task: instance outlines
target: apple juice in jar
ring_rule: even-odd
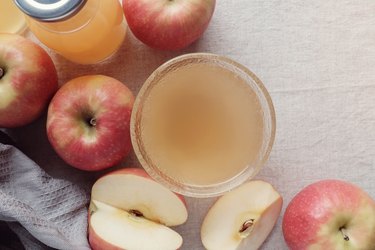
[[[17,7],[13,1],[14,0],[0,0],[0,33],[20,33],[26,28],[26,24],[24,15],[23,14]]]
[[[99,62],[107,58],[117,51],[124,39],[126,32],[126,25],[121,6],[118,0],[19,0],[15,0],[16,4],[27,16],[27,20],[29,28],[39,40],[47,46],[71,61],[83,64],[90,64]]]
[[[153,73],[142,88],[137,98],[132,116],[132,138],[136,153],[142,165],[155,179],[163,182],[163,177],[167,180],[165,184],[174,190],[183,194],[198,197],[215,195],[207,191],[207,187],[218,185],[229,182],[246,171],[252,176],[258,171],[260,166],[267,157],[274,138],[274,118],[273,107],[268,95],[263,98],[260,93],[262,90],[251,87],[246,77],[252,78],[244,73],[244,77],[234,71],[235,65],[224,66],[220,65],[222,57],[209,54],[193,54],[180,57],[165,64]],[[201,187],[206,193],[193,193],[191,187]],[[265,98],[269,106],[269,110],[265,109],[264,102]],[[191,189],[178,188],[182,185]],[[244,177],[241,181],[248,179]]]

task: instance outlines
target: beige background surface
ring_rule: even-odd
[[[371,0],[317,0],[313,1],[283,0],[219,0],[213,19],[205,35],[197,42],[187,49],[179,52],[162,52],[153,50],[138,42],[130,32],[119,52],[111,59],[101,64],[88,66],[72,64],[50,51],[59,71],[60,85],[73,77],[89,74],[105,74],[116,78],[127,84],[135,94],[150,73],[165,61],[175,56],[190,52],[210,52],[227,56],[247,66],[260,77],[268,89],[273,99],[277,116],[277,132],[276,139],[270,159],[257,178],[267,180],[274,184],[284,197],[284,210],[291,198],[304,186],[318,180],[328,178],[339,178],[358,184],[375,198],[375,2]],[[65,165],[51,149],[45,135],[45,117],[24,128],[9,131],[21,146],[22,150],[55,177],[67,179],[86,185],[103,173],[87,173],[75,170]],[[203,249],[199,239],[200,224],[213,199],[202,200],[188,199],[188,204],[190,215],[188,222],[177,229],[184,237],[184,249]],[[262,249],[287,249],[282,236],[280,218],[275,228]],[[138,164],[133,154],[121,166],[130,166]],[[26,34],[33,39],[32,34]]]

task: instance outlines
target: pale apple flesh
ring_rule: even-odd
[[[255,219],[253,228],[248,235],[244,234],[247,238],[241,242],[240,246],[244,249],[251,250],[257,250],[263,243],[271,232],[276,223],[281,211],[283,201],[280,196],[276,201],[269,205],[269,207],[259,215],[258,219]]]
[[[154,222],[136,214],[128,212],[100,202],[93,200],[91,206],[90,211],[91,215],[90,220],[91,230],[101,239],[120,249],[178,249],[182,244],[182,237],[176,232],[164,225]],[[100,246],[94,246],[93,242],[92,240],[91,245],[95,250],[102,249],[108,250],[108,246],[104,248]]]
[[[115,79],[101,75],[91,75],[73,79],[64,85],[56,94],[52,100],[48,109],[47,128],[47,132],[49,140],[57,153],[69,164],[79,169],[92,171],[99,170],[112,166],[120,162],[131,151],[130,132],[130,120],[131,112],[134,101],[134,97],[130,90],[123,84]]]
[[[123,5],[124,11],[129,27],[135,36],[144,43],[153,48],[165,50],[177,50],[186,47],[199,38],[206,29],[212,17],[215,7],[215,0],[191,0],[187,1],[171,0],[123,0]]]
[[[58,88],[57,72],[52,60],[46,52],[38,45],[18,35],[4,33],[0,35],[0,127],[4,127],[9,128],[22,126],[27,124],[39,117]]]
[[[326,180],[312,184],[304,189],[294,197],[288,206],[284,215],[283,224],[283,229],[284,237],[291,250],[298,250],[331,249],[333,250],[352,249],[360,250],[365,249],[375,249],[375,204],[374,200],[358,187],[352,184],[343,181],[335,180]]]
[[[144,170],[133,168],[128,168],[113,172],[99,179],[94,185],[92,189],[89,223],[89,239],[91,247],[95,250],[108,249],[178,249],[182,243],[182,238],[179,234],[168,227],[183,224],[187,219],[187,209],[183,198],[152,180]]]
[[[231,191],[219,198],[209,211],[204,220],[201,230],[201,236],[202,242],[206,249],[210,250],[219,249],[227,249],[225,250],[237,249],[241,246],[246,246],[246,249],[258,249],[263,243],[273,228],[280,214],[282,206],[282,198],[278,192],[268,183],[263,181],[250,181]]]

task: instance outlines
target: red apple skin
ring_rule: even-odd
[[[0,36],[0,67],[5,70],[5,74],[0,79],[0,127],[10,128],[23,126],[38,118],[47,106],[51,98],[58,88],[58,79],[56,70],[53,62],[48,54],[38,45],[18,35],[1,33]]]
[[[312,184],[306,187],[295,196],[287,207],[284,215],[282,227],[285,240],[291,250],[323,249],[340,250],[343,248],[338,246],[336,240],[345,241],[340,237],[334,238],[321,230],[331,223],[332,232],[328,233],[333,235],[335,232],[342,236],[338,229],[342,226],[347,227],[345,232],[357,242],[354,244],[360,244],[359,248],[353,248],[353,246],[349,249],[375,249],[375,224],[371,224],[371,218],[375,223],[375,202],[371,197],[358,187],[348,182],[337,180],[324,180]],[[361,223],[355,222],[352,218],[356,216],[363,216]],[[370,225],[364,225],[367,219]],[[339,222],[337,221],[339,217],[344,220]],[[368,245],[364,245],[366,241]]]
[[[53,98],[49,106],[47,121],[47,133],[49,141],[59,156],[69,164],[81,170],[94,171],[104,169],[112,166],[120,162],[131,151],[130,130],[130,117],[134,101],[134,97],[130,90],[123,84],[115,79],[107,76],[99,75],[90,75],[76,78],[63,85]],[[92,118],[96,119],[96,126],[90,126],[88,122]]]
[[[188,46],[199,38],[207,28],[215,9],[216,0],[191,0],[187,1],[167,0],[123,0],[123,7],[127,22],[132,32],[140,41],[153,48],[163,50],[178,50]]]
[[[123,250],[123,249],[113,245],[104,240],[101,239],[95,232],[89,224],[88,234],[89,236],[89,243],[92,250]],[[90,221],[90,214],[89,216],[89,223]]]
[[[146,178],[147,179],[151,179],[149,180],[155,181],[146,171],[140,168],[126,168],[122,169],[116,170],[100,178],[102,178],[109,175],[123,174],[126,175],[134,175]],[[184,197],[184,196],[181,195],[173,192],[183,203],[185,206],[186,208],[187,206],[186,201]]]

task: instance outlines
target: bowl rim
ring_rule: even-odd
[[[173,58],[159,66],[147,79],[142,86],[135,100],[131,116],[130,127],[131,140],[135,154],[140,164],[153,179],[171,190],[175,192],[186,196],[198,198],[205,198],[217,196],[229,191],[255,176],[262,168],[268,159],[275,140],[276,128],[276,118],[274,106],[270,95],[261,80],[251,71],[243,65],[227,57],[209,53],[189,53]],[[266,133],[268,139],[265,146],[263,141],[262,152],[254,169],[247,168],[237,175],[221,183],[203,186],[185,184],[177,181],[166,175],[159,169],[152,165],[152,161],[148,157],[146,152],[142,149],[140,136],[137,136],[140,127],[139,123],[142,112],[142,105],[153,85],[167,73],[177,65],[177,67],[194,61],[201,63],[207,62],[216,64],[220,62],[242,72],[251,80],[254,86],[251,85],[249,81],[245,81],[255,91],[258,98],[263,98],[259,101],[264,115],[266,112],[268,116],[263,118],[268,120],[264,125],[264,130],[267,129]],[[258,89],[254,89],[255,85]]]

